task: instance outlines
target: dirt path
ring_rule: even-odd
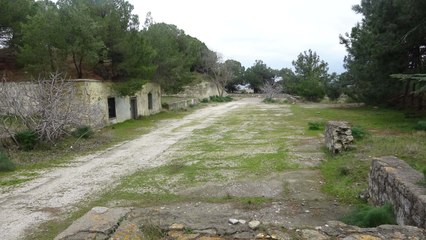
[[[168,148],[180,140],[189,136],[193,130],[208,127],[216,118],[244,105],[258,103],[258,99],[244,99],[225,104],[201,109],[179,120],[161,122],[157,129],[137,139],[120,144],[105,151],[76,159],[66,166],[49,171],[32,181],[5,193],[0,194],[0,239],[4,240],[24,238],[26,232],[36,228],[40,224],[53,218],[53,214],[68,212],[74,209],[76,204],[83,200],[95,195],[112,186],[122,177],[135,172],[143,168],[150,168],[165,164],[167,159],[159,158]]]

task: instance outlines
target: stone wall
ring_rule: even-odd
[[[325,136],[325,142],[326,146],[330,151],[334,153],[338,153],[342,151],[347,149],[352,143],[354,138],[353,138],[350,124],[348,122],[342,121],[328,121],[326,125]]]
[[[192,105],[199,103],[199,100],[194,98],[192,99],[188,99],[175,102],[169,103],[166,106],[167,110],[173,110],[186,109]]]
[[[79,113],[84,115],[82,124],[89,125],[96,128],[102,127],[111,124],[125,121],[132,118],[130,107],[130,98],[136,99],[137,116],[146,116],[161,112],[161,89],[159,84],[153,83],[146,83],[141,90],[137,92],[134,96],[120,96],[114,92],[111,82],[102,81],[90,79],[78,79],[71,81],[76,89],[76,97],[72,100],[76,106],[85,106],[86,113]],[[18,83],[12,82],[0,83],[0,91],[8,91],[13,98],[19,102],[19,105],[26,109],[32,109],[36,110],[37,103],[31,102],[29,97],[21,93],[24,92],[32,93],[31,89],[36,88],[36,84],[29,82],[22,82]],[[116,114],[116,118],[109,118],[108,111],[108,98],[115,98]],[[1,103],[5,101],[5,96],[0,95],[0,115],[5,114],[13,115],[16,110],[12,109],[6,109]],[[150,109],[148,102],[148,94],[152,94],[152,106]]]
[[[411,225],[423,228],[426,228],[426,188],[418,182],[423,181],[424,177],[421,173],[413,169],[404,161],[392,156],[373,159],[369,175],[369,187],[368,185],[369,200],[375,205],[382,205],[386,203],[391,203],[394,207],[395,212],[397,219],[397,223],[401,225]]]
[[[208,98],[211,96],[216,96],[220,95],[220,94],[216,86],[213,82],[205,82],[207,81],[194,85],[185,87],[183,91],[177,94],[177,96],[187,98],[196,98],[202,100],[200,99]],[[224,95],[226,95],[226,92],[224,92]]]

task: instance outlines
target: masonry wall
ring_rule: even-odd
[[[155,83],[146,83],[143,87],[143,89],[138,92],[133,96],[129,96],[121,97],[116,94],[111,87],[113,83],[107,82],[103,82],[95,80],[85,79],[80,80],[75,80],[77,86],[78,86],[82,101],[89,104],[96,114],[98,119],[102,122],[103,125],[107,125],[122,122],[132,118],[131,112],[130,101],[131,98],[136,98],[137,108],[137,117],[151,115],[161,111],[161,89],[159,85]],[[115,99],[116,118],[109,118],[108,109],[108,98],[111,97]],[[152,93],[152,109],[149,109],[148,104],[148,94]]]
[[[213,82],[205,82],[207,81],[194,85],[185,87],[185,89],[177,95],[180,97],[191,98],[196,98],[202,100],[200,99],[208,98],[211,96],[216,96],[220,95],[220,94],[216,86]],[[226,94],[226,92],[223,93]]]
[[[85,116],[82,124],[89,125],[96,128],[124,121],[132,118],[130,107],[130,101],[131,97],[136,98],[137,106],[137,116],[146,116],[161,112],[161,89],[159,85],[155,83],[146,83],[140,91],[133,96],[120,97],[112,88],[112,83],[89,79],[72,80],[72,81],[77,89],[77,96],[74,100],[79,105],[87,106],[88,110]],[[24,82],[20,83],[1,83],[0,88],[10,89],[14,99],[17,99],[22,106],[28,109],[34,109],[38,104],[30,102],[28,97],[22,94],[22,90],[27,89],[36,88],[35,84],[28,82]],[[115,100],[116,114],[116,118],[109,118],[108,109],[108,98],[112,96]],[[14,109],[4,109],[0,103],[0,114],[14,114]],[[148,109],[148,94],[152,93],[152,109]],[[4,96],[0,96],[0,101],[5,101]],[[28,92],[32,91],[24,91]]]
[[[406,162],[395,157],[381,157],[373,160],[370,170],[369,177],[369,185],[368,190],[371,202],[376,205],[382,205],[388,202],[394,206],[395,213],[397,217],[397,223],[401,225],[411,225],[423,228],[426,228],[426,188],[418,183],[424,180],[423,174],[411,168]]]

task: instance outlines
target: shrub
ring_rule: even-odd
[[[347,224],[355,225],[361,227],[376,227],[383,224],[394,224],[396,223],[392,205],[386,204],[380,207],[375,207],[368,205],[363,205],[359,206],[356,210],[347,216],[346,216],[341,220]]]
[[[418,121],[415,127],[416,130],[419,130],[426,131],[426,121]]]
[[[200,101],[203,103],[208,103],[209,101],[209,99],[208,98],[204,98]]]
[[[77,138],[82,138],[87,139],[93,136],[94,133],[91,127],[89,126],[81,126],[76,129],[76,130],[72,132],[72,135]]]
[[[215,102],[229,102],[233,100],[232,97],[228,96],[211,96],[210,99],[210,101]]]
[[[169,104],[167,103],[163,103],[161,104],[163,109],[169,109]]]
[[[368,135],[368,131],[362,127],[358,126],[355,126],[351,128],[352,134],[352,136],[356,139],[362,139]]]
[[[0,172],[11,171],[15,170],[15,164],[9,159],[7,155],[1,152],[0,153]]]
[[[265,103],[277,103],[278,101],[272,98],[266,98],[262,101]]]
[[[26,151],[29,151],[33,149],[37,143],[38,139],[37,133],[31,130],[23,130],[25,131],[21,131],[15,134],[15,138],[21,148]]]
[[[320,122],[308,122],[308,129],[311,130],[319,130],[323,129],[324,125],[324,123]]]

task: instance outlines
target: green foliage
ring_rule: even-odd
[[[204,64],[202,59],[205,54],[211,52],[204,43],[193,37],[186,35],[184,31],[178,28],[174,25],[163,23],[157,23],[151,25],[142,32],[142,36],[153,49],[156,53],[153,57],[153,62],[157,67],[153,76],[153,79],[159,83],[166,92],[173,93],[180,91],[182,87],[192,82],[194,78],[191,72],[197,69],[203,69]]]
[[[426,121],[418,121],[415,127],[416,130],[419,130],[426,131]]]
[[[143,87],[146,82],[145,80],[133,79],[129,79],[131,80],[120,82],[115,82],[112,86],[113,89],[121,96],[132,96],[136,94],[136,92],[140,91]]]
[[[256,93],[262,92],[261,91],[261,87],[268,81],[272,81],[275,75],[274,70],[267,66],[264,62],[260,60],[256,60],[254,65],[246,70],[244,77],[247,82],[254,91]]]
[[[154,240],[161,239],[167,236],[167,233],[160,228],[159,226],[151,224],[152,223],[145,223],[147,224],[143,224],[140,228],[141,233],[142,232],[144,238],[142,239],[150,240]]]
[[[425,62],[422,54],[426,32],[426,5],[425,1],[421,0],[403,1],[405,0],[385,1],[374,0],[376,1],[363,1],[358,5],[353,6],[353,10],[363,16],[362,21],[352,28],[351,32],[340,37],[340,42],[345,45],[348,54],[345,58],[345,67],[347,71],[347,76],[344,83],[346,87],[347,93],[353,99],[373,104],[382,104],[392,100],[404,100],[398,97],[402,94],[406,94],[409,90],[409,85],[407,81],[405,87],[402,81],[397,81],[389,76],[395,73],[425,73],[424,66]]]
[[[351,128],[352,134],[353,137],[358,140],[362,139],[367,136],[369,135],[368,131],[364,128],[360,126],[355,126]]]
[[[204,98],[200,101],[203,103],[208,103],[209,101],[209,99],[208,98]]]
[[[342,84],[340,78],[341,80],[341,76],[337,75],[336,73],[332,73],[329,78],[327,82],[325,84],[325,93],[332,101],[336,100],[340,97],[343,92]]]
[[[314,121],[316,122],[308,122],[308,129],[311,130],[323,130],[324,128],[324,124],[325,126],[324,122]]]
[[[368,205],[363,205],[359,206],[356,210],[347,216],[342,219],[346,224],[355,225],[361,227],[376,227],[380,225],[387,224],[396,224],[393,208],[391,204],[386,204],[380,207],[375,207]]]
[[[261,102],[272,104],[280,102],[272,98],[266,98]]]
[[[37,133],[31,130],[25,130],[23,131],[17,132],[14,137],[20,146],[23,150],[28,151],[33,150],[38,141],[38,138]]]
[[[320,101],[325,95],[325,84],[329,81],[328,68],[328,64],[322,60],[320,58],[316,53],[309,49],[309,50],[299,54],[296,61],[291,62],[295,68],[295,75],[292,77],[288,70],[284,72],[287,76],[285,77],[290,77],[288,81],[283,81],[286,83],[285,87],[289,93],[299,95],[306,99],[310,101]]]
[[[15,164],[11,161],[7,155],[1,152],[0,153],[0,172],[4,172],[11,171],[15,170],[16,168]]]
[[[76,130],[72,132],[72,135],[77,138],[82,138],[86,139],[91,138],[94,134],[94,133],[93,129],[89,126],[81,126],[76,129]]]
[[[35,14],[36,5],[34,0],[16,0],[12,1],[8,0],[0,0],[0,9],[3,11],[0,15],[0,45],[2,45],[16,49],[20,44],[22,40],[22,24],[26,23],[29,17]]]
[[[229,102],[233,100],[233,98],[229,96],[211,96],[210,99],[211,102]]]

